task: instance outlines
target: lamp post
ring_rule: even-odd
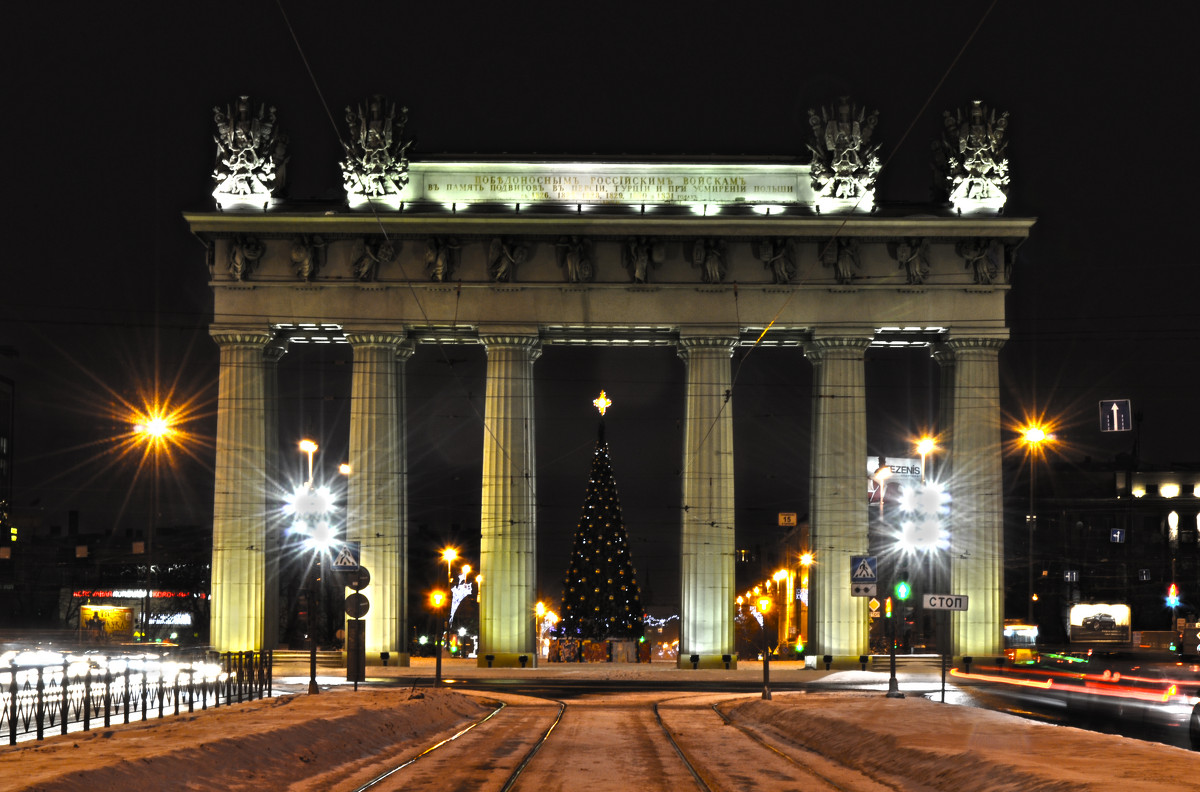
[[[772,600],[769,596],[761,595],[757,601],[757,608],[762,620],[763,654],[763,683],[762,700],[772,700],[769,678],[770,656],[770,649],[767,632],[767,617],[772,605]]]
[[[318,644],[317,633],[319,626],[319,590],[321,583],[319,548],[314,543],[310,574],[312,567],[316,568],[316,580],[313,587],[313,601],[309,604],[310,674],[308,694],[319,694],[319,686],[316,679],[317,653]],[[316,442],[309,439],[301,439],[298,444],[299,451],[308,455],[308,477],[305,483],[305,495],[308,497],[304,504],[311,509],[314,474],[313,457],[319,446]]]
[[[540,652],[540,640],[541,626],[546,612],[546,608],[543,602],[539,601],[535,604],[534,640],[533,667],[537,668]]]
[[[439,634],[435,642],[435,686],[438,687],[442,686],[442,670],[441,643],[443,639],[444,633],[439,627]],[[430,604],[441,620],[441,609],[448,604],[448,598],[446,594],[440,591],[436,590],[430,593]]]
[[[1021,441],[1026,448],[1030,470],[1029,508],[1027,515],[1028,541],[1028,590],[1027,605],[1028,624],[1034,624],[1034,537],[1037,521],[1035,500],[1036,496],[1036,470],[1037,458],[1042,452],[1042,444],[1052,441],[1054,437],[1047,432],[1045,426],[1035,423],[1020,430]]]
[[[155,523],[157,516],[159,493],[160,461],[160,452],[168,440],[175,432],[169,414],[155,407],[144,419],[133,425],[134,433],[145,445],[145,453],[152,455],[152,481],[151,510],[145,546],[146,562],[146,576],[143,603],[143,618],[142,635],[144,642],[149,640],[151,592],[153,580],[154,546]]]

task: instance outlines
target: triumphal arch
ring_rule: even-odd
[[[410,159],[402,109],[378,96],[347,108],[341,168],[347,198],[327,205],[292,204],[281,198],[287,159],[274,110],[244,97],[216,113],[215,210],[185,214],[192,230],[207,246],[215,310],[210,333],[220,349],[210,641],[224,651],[272,645],[273,510],[268,483],[276,466],[275,367],[293,338],[315,332],[344,339],[353,349],[348,532],[371,575],[366,633],[368,657],[407,658],[405,362],[426,343],[483,344],[487,362],[481,490],[481,655],[505,666],[532,652],[536,559],[535,377],[541,348],[560,343],[671,344],[687,364],[681,504],[681,660],[717,667],[734,651],[734,468],[731,355],[740,344],[788,344],[815,369],[812,414],[810,526],[817,561],[812,571],[809,653],[851,659],[867,653],[867,603],[850,592],[850,559],[868,551],[868,512],[863,467],[867,454],[864,354],[868,346],[927,345],[943,370],[942,421],[952,479],[951,588],[971,603],[953,622],[953,653],[986,655],[1002,649],[1003,568],[998,354],[1008,335],[1004,310],[1013,253],[1035,221],[1002,213],[1009,180],[1004,148],[1007,119],[978,102],[944,114],[944,133],[933,147],[943,193],[938,203],[917,208],[876,205],[874,191],[880,167],[874,114],[843,97],[811,112],[807,149],[800,157],[750,161]]]

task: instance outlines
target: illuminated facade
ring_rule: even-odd
[[[673,344],[686,363],[687,379],[680,518],[682,562],[680,664],[719,667],[734,650],[734,466],[731,357],[737,347],[760,343],[793,347],[797,366],[812,363],[816,373],[814,413],[810,654],[857,658],[868,650],[865,602],[849,596],[849,557],[866,553],[868,537],[862,461],[866,456],[864,353],[869,346],[929,345],[948,372],[959,532],[954,538],[955,580],[979,607],[955,634],[956,654],[999,652],[1002,626],[1001,451],[997,353],[1007,337],[1004,306],[1013,246],[1028,236],[1033,220],[943,206],[915,215],[838,198],[831,215],[807,165],[737,161],[725,163],[424,161],[407,163],[408,182],[384,204],[294,209],[283,203],[186,214],[191,230],[207,243],[215,310],[211,334],[222,349],[213,576],[213,643],[220,649],[257,648],[264,637],[263,589],[267,524],[265,430],[270,357],[308,327],[347,340],[354,350],[349,539],[360,541],[370,574],[367,653],[406,658],[404,599],[406,477],[403,361],[431,342],[484,345],[487,351],[484,446],[481,468],[481,657],[505,666],[532,652],[536,567],[535,362],[545,344]]]

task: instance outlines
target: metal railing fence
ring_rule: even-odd
[[[7,734],[10,746],[16,743],[19,736],[33,734],[42,741],[47,732],[67,734],[69,725],[79,723],[84,731],[100,725],[108,728],[115,720],[124,723],[172,714],[228,705],[273,695],[272,652],[248,652],[209,653],[201,660],[180,662],[149,655],[61,655],[44,652],[11,653],[6,665],[0,665],[0,734]]]

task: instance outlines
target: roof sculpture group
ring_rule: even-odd
[[[874,212],[881,143],[874,139],[879,115],[846,97],[839,97],[832,104],[809,110],[809,180],[817,212]],[[1003,211],[1009,186],[1009,164],[1006,155],[1008,113],[998,113],[978,100],[943,115],[943,135],[932,144],[936,196],[958,212]],[[220,208],[239,205],[267,208],[281,195],[285,185],[287,140],[276,123],[276,109],[243,96],[227,108],[214,107],[217,146],[213,194]],[[346,109],[346,131],[341,138],[345,156],[339,164],[350,207],[388,207],[380,199],[396,199],[409,183],[411,139],[405,137],[407,109],[376,95]],[[837,235],[817,248],[815,261],[806,262],[796,238],[765,238],[753,243],[753,256],[762,262],[770,282],[781,286],[824,275],[843,285],[853,282],[860,268],[857,241]],[[957,241],[955,251],[979,285],[1007,281],[1010,251],[993,239]],[[487,280],[500,284],[517,281],[521,265],[534,254],[532,241],[496,236],[483,241]],[[364,237],[354,243],[347,271],[334,275],[371,283],[398,257],[400,239]],[[631,235],[622,244],[622,262],[633,284],[645,284],[672,253],[663,240]],[[681,253],[702,284],[722,284],[727,276],[726,241],[700,237],[684,244]],[[463,246],[479,242],[444,236],[426,237],[423,276],[436,283],[455,280]],[[597,266],[585,238],[570,236],[551,241],[565,282],[582,284],[596,279]],[[297,280],[311,282],[325,269],[328,240],[306,233],[292,240],[291,257]],[[888,247],[910,285],[923,284],[931,273],[928,240],[905,239]],[[240,234],[227,246],[227,276],[236,281],[250,280],[265,248],[253,235]],[[415,273],[402,273],[407,278],[420,279]]]

